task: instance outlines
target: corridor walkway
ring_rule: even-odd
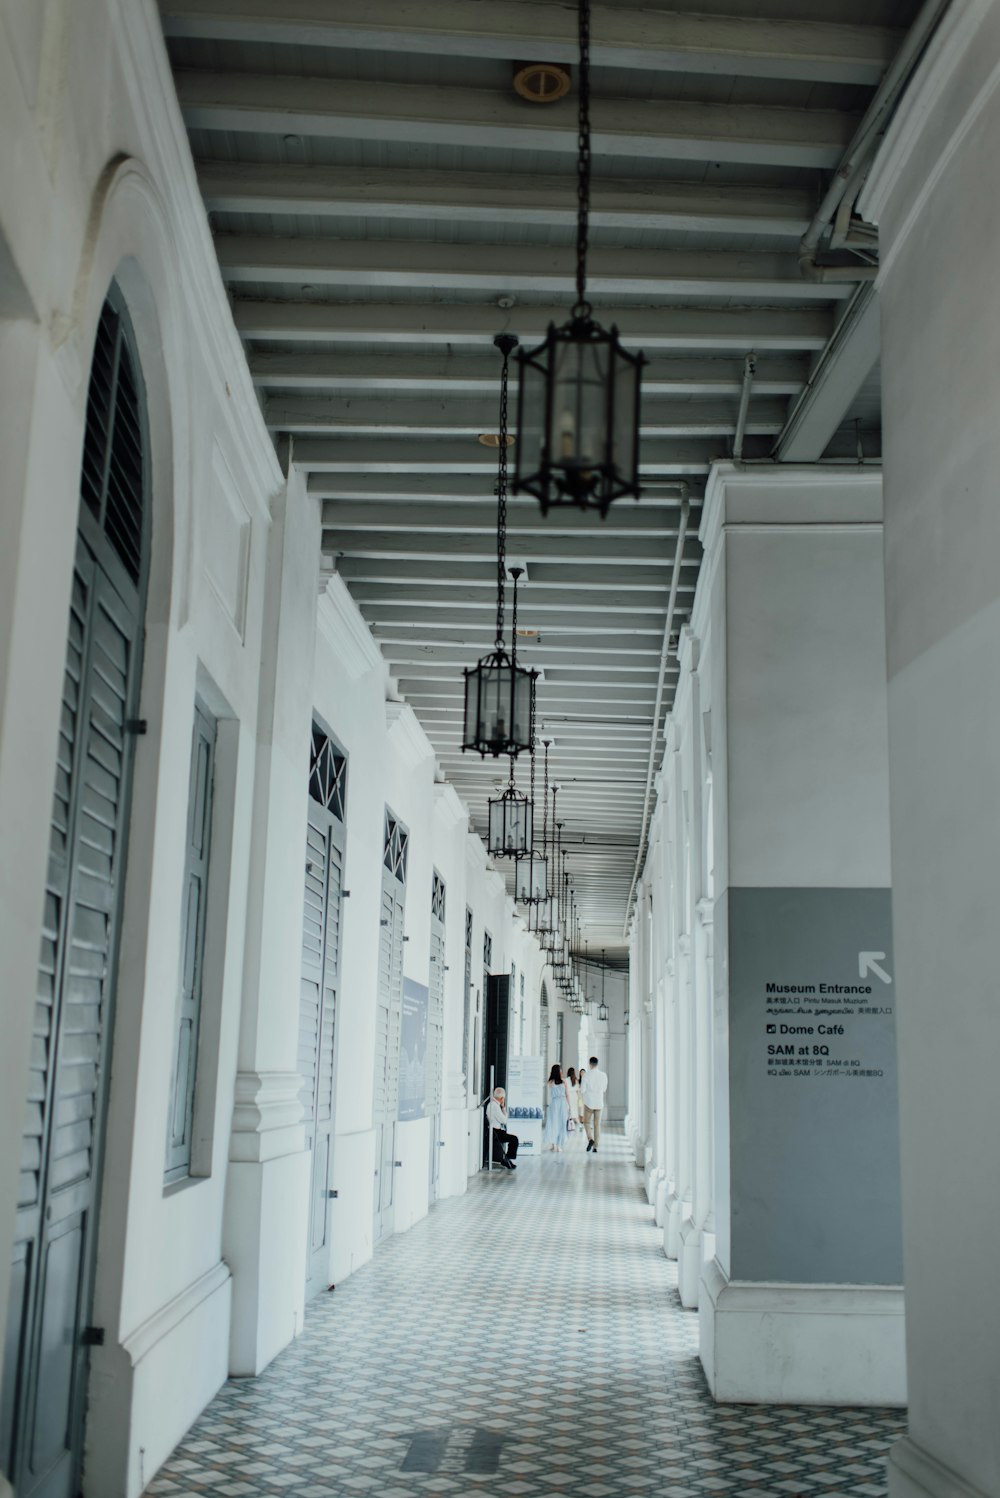
[[[516,1172],[476,1178],[466,1196],[442,1203],[423,1222],[379,1248],[375,1260],[309,1309],[304,1334],[258,1380],[229,1383],[148,1489],[149,1495],[289,1495],[293,1498],[489,1494],[491,1498],[617,1498],[646,1493],[664,1498],[743,1493],[884,1495],[884,1453],[904,1424],[899,1412],[713,1406],[696,1354],[697,1316],[680,1308],[674,1278],[621,1134],[610,1135],[596,1158],[577,1150],[524,1162]]]

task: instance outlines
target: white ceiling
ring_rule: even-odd
[[[576,9],[557,0],[365,0],[160,0],[164,29],[222,269],[269,427],[287,435],[323,509],[323,571],[342,574],[451,779],[483,829],[487,797],[507,766],[460,754],[462,670],[493,644],[496,456],[475,440],[497,426],[499,360],[491,339],[505,329],[529,342],[568,314],[574,273],[576,96],[542,107],[518,99],[511,85],[514,60],[574,60]],[[594,169],[590,288],[597,316],[650,358],[643,403],[643,500],[618,502],[607,520],[559,511],[543,521],[533,501],[510,500],[508,553],[529,568],[518,621],[538,636],[523,643],[523,660],[545,672],[538,694],[583,929],[591,949],[621,950],[626,902],[638,851],[656,685],[684,480],[692,503],[673,631],[687,618],[699,570],[698,511],[710,462],[731,453],[745,353],[758,356],[744,454],[767,460],[797,402],[796,430],[783,439],[783,458],[854,457],[860,433],[867,457],[879,453],[878,379],[863,373],[807,383],[854,288],[802,280],[796,256],[798,242],[917,4],[902,0],[694,0],[683,9],[603,3],[592,5]],[[665,709],[676,673],[669,660]]]

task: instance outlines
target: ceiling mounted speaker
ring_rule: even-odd
[[[513,79],[515,91],[528,102],[547,104],[562,98],[569,92],[571,81],[570,69],[560,64],[545,62],[514,63]]]

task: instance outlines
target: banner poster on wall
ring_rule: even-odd
[[[403,984],[398,1117],[399,1121],[416,1120],[424,1117],[429,990],[427,986],[405,976]]]

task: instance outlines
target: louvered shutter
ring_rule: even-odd
[[[180,986],[165,1177],[168,1182],[184,1178],[191,1170],[195,1092],[202,995],[202,975],[205,935],[216,736],[215,718],[196,706],[190,771],[181,945]]]
[[[307,1294],[312,1295],[326,1284],[330,1178],[332,1170],[337,1000],[340,964],[345,832],[346,760],[320,725],[314,723],[307,825],[298,1057],[307,1145],[311,1152],[311,1178],[308,1239]]]

